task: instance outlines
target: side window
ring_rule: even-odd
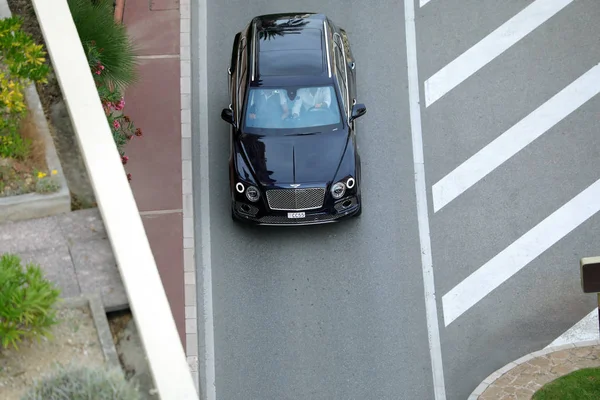
[[[344,111],[344,114],[347,114],[348,106],[347,91],[347,87],[345,69],[346,65],[341,50],[336,43],[334,46],[335,70],[336,77],[339,83]]]
[[[241,43],[238,58],[237,84],[237,88],[238,92],[236,101],[238,106],[237,112],[239,118],[241,112],[241,108],[243,105],[245,93],[245,87],[246,81],[245,76],[247,69],[246,39],[244,38]]]

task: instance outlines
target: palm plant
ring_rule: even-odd
[[[96,1],[84,0],[68,0],[69,7],[81,41],[85,51],[91,68],[102,67],[102,74],[96,78],[110,88],[123,92],[126,87],[137,81],[137,73],[136,48],[128,36],[125,26],[114,20],[112,0],[100,0]]]
[[[297,34],[301,31],[302,27],[309,23],[303,18],[290,18],[289,20],[283,23],[277,24],[275,20],[267,20],[262,22],[258,29],[259,38],[263,40],[269,40],[273,39],[277,36],[283,36],[286,34]]]

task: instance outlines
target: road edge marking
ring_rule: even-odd
[[[196,172],[192,177],[194,183],[190,189],[199,196],[194,196],[193,207],[195,214],[194,229],[198,234],[194,239],[196,250],[193,258],[196,269],[200,264],[203,268],[197,271],[196,277],[197,293],[202,289],[202,297],[197,299],[198,303],[202,302],[202,307],[197,307],[198,352],[199,390],[200,398],[206,400],[216,400],[216,376],[212,279],[211,250],[209,168],[208,96],[207,89],[208,76],[207,13],[207,0],[191,0],[190,18],[192,22],[190,28],[191,62],[190,66],[191,74],[190,80],[191,88],[190,94],[191,110],[196,111],[191,113],[190,129],[192,158],[191,169]]]
[[[193,223],[194,219],[193,210],[192,175],[192,152],[190,124],[191,104],[191,75],[190,64],[191,53],[190,42],[191,38],[190,23],[191,17],[190,10],[191,0],[181,0],[179,7],[179,32],[180,36],[179,49],[179,55],[162,55],[140,56],[139,59],[179,59],[180,76],[180,108],[181,116],[180,135],[181,139],[182,191],[182,209],[177,211],[182,212],[183,236],[183,256],[184,278],[183,286],[184,292],[184,316],[185,320],[186,356],[187,360],[197,393],[200,393],[198,365],[198,328],[197,311],[196,264],[194,260],[195,249]]]
[[[417,54],[415,17],[415,0],[404,0],[408,83],[411,133],[415,180],[416,201],[423,279],[429,349],[431,361],[434,395],[435,400],[445,400],[446,396],[438,315],[437,308],[430,236],[426,181],[425,176],[421,118],[419,85]]]

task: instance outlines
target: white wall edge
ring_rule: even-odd
[[[174,320],[130,185],[127,179],[94,83],[92,76],[66,0],[32,0],[53,66],[62,91],[94,191],[129,300],[146,354],[155,385],[161,400],[197,400],[198,396]]]

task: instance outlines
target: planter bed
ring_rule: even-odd
[[[135,58],[135,49],[122,26],[114,21],[114,5],[112,0],[100,0],[99,4],[110,5],[108,15],[99,9],[92,10],[88,7],[95,2],[68,2],[74,4],[73,15],[91,70],[96,81],[103,106],[116,143],[122,157],[122,162],[126,165],[128,158],[123,150],[127,143],[135,136],[142,136],[142,131],[136,127],[127,115],[123,115],[124,100],[121,95],[129,84],[135,82],[137,78],[136,72],[137,62]],[[71,210],[97,207],[94,193],[63,96],[48,54],[45,62],[50,70],[47,83],[36,85],[58,156],[62,165],[71,196]],[[3,2],[7,2],[12,14],[21,17],[24,21],[22,29],[33,37],[36,43],[42,44],[47,51],[43,35],[39,26],[32,0],[0,0],[0,11]]]
[[[10,149],[7,156],[4,152],[0,157],[0,222],[48,216],[71,210],[69,192],[60,161],[57,155],[40,100],[34,84],[30,84],[22,89],[23,98],[22,103],[26,109],[25,114],[19,117],[9,117],[7,113],[2,115],[3,121],[18,121],[16,127],[17,136],[29,141],[29,145],[24,147],[30,149],[13,158]],[[1,138],[4,150],[9,148],[15,137],[10,135],[12,128],[4,127]],[[0,9],[0,19],[10,18],[11,16],[5,3]],[[0,71],[6,73],[8,69],[7,59],[3,59]],[[12,78],[12,74],[7,74],[10,83]]]
[[[95,206],[95,199],[84,162],[79,149],[76,138],[61,91],[59,84],[53,72],[53,68],[48,54],[45,62],[49,67],[48,83],[35,85],[52,140],[52,144],[55,148],[55,153],[62,166],[70,195],[70,209],[90,208]],[[22,29],[33,37],[35,42],[43,45],[45,50],[47,51],[42,33],[39,27],[34,9],[30,0],[0,0],[0,3],[7,2],[12,14],[23,19]]]
[[[35,381],[51,373],[55,372],[57,365],[69,366],[74,365],[83,365],[89,367],[100,367],[105,366],[116,367],[120,365],[108,325],[107,319],[100,299],[95,296],[64,299],[58,306],[57,316],[60,322],[52,329],[53,338],[21,343],[18,350],[1,350],[0,355],[0,398],[4,400],[19,400],[24,393],[29,390]]]

